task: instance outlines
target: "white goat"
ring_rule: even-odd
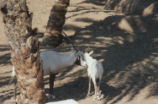
[[[78,102],[72,99],[68,99],[66,100],[59,101],[44,103],[47,104],[78,104]]]
[[[43,61],[43,65],[44,75],[46,75],[51,74],[49,73],[55,74],[62,71],[67,67],[73,65],[77,59],[77,58],[79,54],[79,52],[74,51],[71,53],[60,53],[53,51],[44,51],[46,52],[41,52],[40,55],[41,60]]]
[[[60,53],[53,51],[49,51],[41,52],[40,55],[40,59],[41,59],[43,63],[43,67],[44,75],[50,75],[49,78],[49,84],[50,88],[49,92],[51,95],[51,97],[55,98],[55,95],[54,97],[53,92],[54,82],[56,74],[62,71],[65,71],[63,70],[67,68],[66,67],[73,65],[76,61],[80,61],[76,59],[78,59],[79,55],[79,54],[82,54],[81,53],[79,50],[78,52],[73,50],[72,53]],[[15,76],[15,69],[13,65],[12,72],[12,77]]]
[[[80,61],[82,66],[86,66],[87,68],[89,83],[88,91],[87,96],[91,95],[90,94],[91,88],[91,79],[93,82],[95,90],[95,94],[94,98],[95,100],[99,100],[104,96],[101,96],[100,86],[104,70],[103,67],[102,63],[99,62],[95,59],[91,57],[91,54],[94,52],[92,51],[88,53],[86,53],[88,52],[84,53],[83,57],[81,54],[80,59]]]

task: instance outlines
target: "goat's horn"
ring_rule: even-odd
[[[90,51],[90,47],[88,43],[88,49],[86,50]]]
[[[69,40],[73,48],[78,51],[78,49],[73,43],[73,42],[67,35],[63,30],[62,32],[65,38]]]

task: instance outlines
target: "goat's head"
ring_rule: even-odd
[[[93,53],[93,51],[88,52],[90,53],[86,52],[85,53],[80,51],[78,56],[77,63],[79,60],[79,65],[86,67],[87,67],[87,60],[90,56],[91,58],[91,56]]]
[[[76,51],[75,57],[76,55],[76,60],[74,64],[81,65],[81,61],[80,61],[84,54],[82,51]]]
[[[81,54],[80,57],[80,62],[81,66],[87,67],[87,60],[90,58],[93,53],[93,51],[89,51],[91,52],[86,52]]]

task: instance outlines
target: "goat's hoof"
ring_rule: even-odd
[[[101,94],[100,97],[100,99],[103,99],[104,98],[104,94]]]
[[[51,94],[49,94],[49,98],[54,99],[56,98],[55,95]]]
[[[95,101],[99,101],[104,98],[104,95],[100,95],[102,96],[94,96],[93,100]]]
[[[56,97],[56,96],[52,94],[51,97],[53,99],[57,98]]]
[[[96,101],[97,99],[97,97],[95,95],[93,98],[93,101]]]
[[[88,93],[87,96],[88,97],[92,96]]]

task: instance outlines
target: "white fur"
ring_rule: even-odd
[[[86,66],[87,64],[88,69],[87,67],[88,76],[92,78],[93,81],[95,81],[95,79],[99,78],[99,80],[101,80],[103,75],[104,70],[102,64],[103,63],[101,63],[92,57],[90,56],[93,52],[92,51],[89,53],[86,52],[84,55],[84,57],[85,61],[81,60],[81,64],[82,66]]]
[[[41,61],[42,59],[43,65],[44,75],[47,75],[51,73],[56,73],[60,72],[67,67],[73,65],[77,58],[77,53],[73,51],[73,52],[68,54],[55,52],[56,51],[45,51],[47,52],[42,52],[40,55]]]
[[[40,54],[40,58],[43,64],[43,69],[44,75],[55,74],[64,70],[65,68],[66,70],[66,67],[73,65],[76,60],[78,57],[80,53],[80,50],[79,52],[73,51],[70,53],[61,53],[53,51],[44,51],[46,52],[41,52]],[[13,65],[12,70],[12,78],[14,77],[16,73],[15,74],[15,69]],[[56,97],[52,94],[51,96],[54,98]]]
[[[99,90],[100,90],[99,86],[100,88],[100,85],[103,75],[104,70],[103,67],[102,63],[101,63],[92,57],[90,56],[93,52],[92,50],[90,53],[86,53],[88,52],[84,53],[83,59],[82,57],[80,61],[81,61],[81,63],[82,66],[87,66],[87,70],[89,78],[91,78],[93,82],[95,89],[95,96],[97,97],[100,96],[96,94],[100,92]],[[99,85],[97,85],[96,80],[99,79]],[[88,93],[89,95],[89,90]]]
[[[47,104],[78,104],[78,102],[72,99],[68,99],[66,100],[59,101],[44,103]]]
[[[78,56],[78,52],[73,51],[72,53],[61,53],[54,51],[44,51],[46,52],[41,52],[40,55],[40,59],[41,59],[43,63],[43,67],[44,75],[47,75],[51,73],[56,73],[60,72],[67,67],[73,65],[76,60]],[[15,75],[15,69],[13,65],[12,69],[12,73],[11,76],[14,77]]]

